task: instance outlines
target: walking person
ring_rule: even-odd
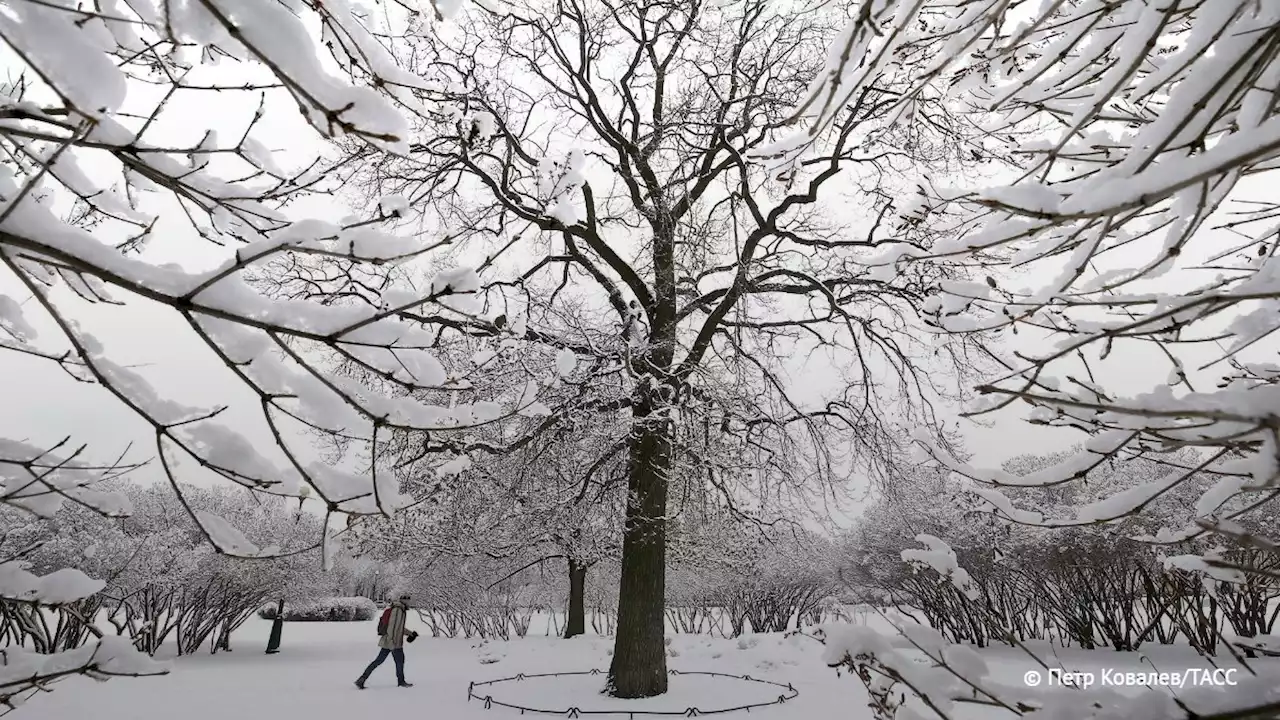
[[[384,662],[390,654],[395,664],[398,687],[413,687],[404,678],[404,643],[416,640],[418,633],[406,628],[408,605],[411,598],[409,594],[402,594],[398,600],[391,603],[379,620],[379,653],[354,684],[361,690],[365,689],[365,684],[374,670]]]

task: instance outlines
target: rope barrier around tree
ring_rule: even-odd
[[[725,708],[703,710],[696,707],[689,707],[684,710],[603,710],[583,709],[575,706],[560,710],[542,709],[523,706],[494,699],[491,695],[476,695],[475,688],[510,682],[522,682],[528,679],[540,678],[596,675],[604,674],[598,668],[587,671],[530,674],[520,673],[510,677],[468,683],[468,702],[475,700],[481,701],[485,710],[496,706],[520,711],[522,715],[526,713],[563,716],[567,718],[579,718],[583,716],[625,716],[629,718],[660,716],[675,717],[697,717],[723,714],[783,704],[797,697],[799,693],[790,683],[783,683],[754,678],[749,675],[735,675],[717,672],[668,670],[668,674],[674,676],[698,676],[727,678],[740,681],[769,684],[786,690],[774,700]]]

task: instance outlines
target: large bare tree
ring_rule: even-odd
[[[905,179],[913,171],[951,172],[972,155],[967,133],[946,109],[940,92],[919,94],[910,121],[887,121],[883,109],[898,102],[897,75],[887,72],[840,111],[827,148],[781,177],[768,175],[746,158],[777,139],[779,125],[805,94],[845,16],[826,5],[648,0],[630,2],[514,2],[498,10],[478,9],[447,36],[420,39],[408,62],[419,71],[455,81],[434,96],[438,109],[407,161],[357,150],[363,187],[402,194],[428,225],[447,227],[479,265],[485,311],[447,322],[469,336],[563,348],[621,370],[629,383],[621,409],[629,415],[626,453],[629,496],[624,534],[618,630],[608,686],[617,697],[655,696],[666,690],[663,610],[668,491],[683,438],[696,427],[718,435],[733,457],[695,458],[730,500],[757,514],[781,501],[778,485],[797,492],[843,477],[854,465],[875,471],[896,460],[901,420],[933,428],[932,400],[940,390],[922,371],[940,349],[915,341],[915,310],[928,290],[951,271],[873,273],[862,262],[886,231],[926,249],[933,240],[894,196],[915,189]],[[790,374],[816,353],[839,369],[824,402],[806,401]],[[947,363],[964,366],[968,358],[941,347]]]

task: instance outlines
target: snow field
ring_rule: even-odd
[[[587,635],[571,640],[534,636],[508,642],[431,638],[428,634],[406,647],[406,676],[415,688],[396,689],[392,660],[379,667],[362,693],[351,684],[377,651],[374,622],[336,623],[286,623],[281,653],[269,656],[263,653],[271,623],[254,617],[233,637],[233,652],[175,659],[170,676],[155,678],[123,678],[100,684],[78,677],[61,682],[54,693],[32,700],[27,712],[35,720],[168,720],[178,714],[184,720],[222,720],[261,718],[280,720],[347,720],[354,717],[387,716],[473,720],[519,717],[519,712],[467,701],[468,683],[526,674],[607,669],[613,639]],[[750,716],[763,718],[848,717],[840,708],[861,691],[822,664],[818,645],[808,638],[771,635],[730,640],[676,635],[669,646],[669,668],[746,675],[794,685],[801,695],[784,706],[754,709]],[[622,701],[599,694],[605,675],[589,677],[536,678],[478,688],[477,695],[490,694],[496,700],[546,708],[684,710],[692,705],[704,710],[774,700],[782,688],[721,678],[672,676],[668,695],[640,701]]]
[[[348,720],[352,718],[395,717],[452,720],[499,720],[521,716],[519,711],[467,701],[467,684],[524,674],[607,670],[612,639],[588,635],[568,641],[536,635],[506,642],[423,637],[407,647],[406,676],[416,687],[397,689],[390,659],[374,673],[365,692],[358,691],[351,683],[377,651],[374,623],[286,623],[281,654],[269,656],[263,653],[271,624],[255,617],[233,637],[233,652],[175,659],[170,676],[140,679],[122,678],[99,684],[78,676],[58,684],[54,692],[34,699],[17,715],[35,720],[169,720],[175,716],[187,720]],[[809,637],[764,634],[727,639],[688,635],[674,635],[668,647],[668,667],[681,671],[716,672],[792,684],[800,695],[790,702],[731,715],[780,720],[864,720],[869,717],[864,689],[855,678],[840,675],[822,664],[822,648]],[[536,678],[478,687],[475,694],[514,704],[549,709],[685,711],[690,706],[703,711],[775,699],[779,688],[729,679],[673,675],[667,695],[640,701],[622,701],[599,694],[604,675]],[[1211,666],[1186,646],[1159,647],[1146,654],[1054,649],[1040,643],[1031,647],[1052,665],[1096,673],[1107,667],[1132,671],[1174,671]],[[994,675],[1013,683],[1035,665],[1017,650],[1001,647],[980,650]],[[959,707],[957,717],[975,720],[1000,716],[983,708]],[[1280,662],[1267,658],[1251,662],[1280,671]],[[1234,666],[1227,658],[1218,658],[1219,665]],[[904,648],[903,640],[894,638],[895,647]]]

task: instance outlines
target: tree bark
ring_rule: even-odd
[[[571,558],[568,560],[569,572],[569,598],[567,616],[564,637],[568,639],[585,633],[585,581],[588,567]]]
[[[660,695],[668,690],[664,637],[665,621],[664,617],[667,483],[671,461],[669,432],[664,419],[651,416],[648,406],[636,407],[629,461],[629,498],[624,529],[616,637],[608,684],[608,693],[621,698],[640,698]]]

